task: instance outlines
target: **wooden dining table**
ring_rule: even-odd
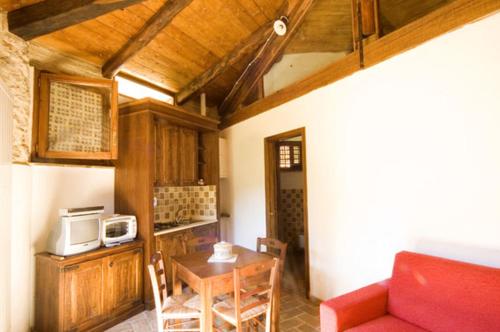
[[[264,253],[260,253],[240,246],[233,246],[233,254],[239,254],[235,263],[208,263],[208,259],[213,253],[213,251],[202,251],[186,255],[172,257],[173,291],[175,296],[182,294],[182,281],[199,294],[201,299],[201,319],[200,324],[202,332],[209,332],[213,331],[213,322],[212,307],[214,297],[234,292],[233,275],[233,268],[240,267],[273,259],[273,256]],[[279,299],[280,295],[279,286],[280,282],[277,280],[274,293],[272,313],[272,331],[278,331],[279,307]]]

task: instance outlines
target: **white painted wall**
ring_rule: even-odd
[[[0,261],[3,266],[0,270],[0,331],[8,331],[10,328],[10,262],[10,232],[11,210],[11,192],[12,188],[11,173],[12,151],[12,124],[13,120],[11,99],[4,88],[0,81],[0,230]]]
[[[46,250],[46,242],[52,226],[58,219],[58,208],[104,205],[106,213],[114,213],[114,168],[97,167],[52,166],[37,164],[31,165],[13,165],[12,181],[16,184],[13,188],[12,195],[12,253],[11,288],[16,297],[12,299],[11,331],[28,331],[33,322],[34,316],[34,308],[35,254]]]
[[[264,85],[264,95],[267,96],[296,82],[302,79],[334,62],[345,55],[345,52],[313,52],[311,53],[287,54],[282,57],[281,61],[273,65],[267,74],[263,77]]]
[[[415,250],[500,267],[500,43],[494,43],[500,30],[500,13],[440,37],[394,58],[229,128],[222,133],[228,140],[231,173],[223,198],[232,216],[228,238],[234,242],[252,248],[256,237],[265,234],[264,137],[306,126],[310,253],[311,294],[323,300],[390,276],[394,254],[401,250]]]

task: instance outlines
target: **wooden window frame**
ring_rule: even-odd
[[[302,171],[302,143],[299,141],[282,141],[277,144],[277,150],[278,148],[277,155],[277,161],[280,172],[291,172]],[[290,166],[289,168],[283,167],[281,167],[280,147],[282,147],[283,146],[288,146],[290,149]],[[298,146],[299,150],[299,162],[300,163],[296,164],[293,162],[294,157],[293,148]]]
[[[115,160],[118,156],[118,95],[117,82],[113,80],[88,78],[66,75],[41,72],[37,74],[39,84],[35,87],[39,90],[35,92],[35,96],[38,96],[38,103],[35,104],[34,111],[34,120],[33,127],[38,129],[37,134],[32,137],[37,140],[34,145],[35,149],[35,156],[39,158],[52,159],[99,160]],[[89,87],[110,88],[110,131],[109,135],[110,151],[89,152],[71,151],[50,151],[48,144],[48,136],[50,97],[50,84],[53,82],[58,82]]]

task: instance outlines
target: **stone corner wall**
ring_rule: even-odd
[[[31,139],[32,101],[33,71],[29,64],[28,43],[16,36],[8,32],[7,16],[5,12],[0,11],[0,84],[2,84],[11,98],[13,103],[13,161],[18,162],[29,162]]]

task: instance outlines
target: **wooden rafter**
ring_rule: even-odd
[[[104,77],[113,77],[124,63],[131,58],[152,41],[175,17],[179,13],[190,4],[193,0],[169,0],[148,20],[135,36],[134,36],[115,54],[103,65],[102,71]]]
[[[182,103],[188,99],[192,95],[204,87],[214,79],[222,74],[230,67],[237,63],[257,48],[263,44],[272,32],[273,29],[272,22],[263,26],[243,41],[238,44],[232,51],[222,58],[219,62],[215,64],[202,74],[196,78],[178,92],[176,99],[178,103]]]
[[[224,73],[227,69],[236,64],[246,56],[253,52],[265,42],[271,34],[273,30],[273,20],[260,28],[238,44],[234,49],[202,74],[193,80],[179,91],[176,97],[176,101],[181,104],[187,100],[191,96],[198,91],[202,89],[213,80]],[[287,13],[288,9],[288,0],[285,0],[277,12],[279,14]]]
[[[494,13],[500,12],[500,0],[456,0],[427,15],[367,45],[365,49],[365,66],[370,67],[424,43],[434,38]],[[359,63],[359,51],[355,51],[323,69],[273,94],[255,102],[226,117],[218,128],[222,129],[226,128],[300,97],[312,91],[333,83],[355,73],[361,69]]]
[[[116,0],[112,1],[108,0],[47,0],[12,11],[8,13],[9,31],[17,35],[26,40],[30,40],[34,38],[54,32],[65,28],[97,17],[118,9],[122,9],[141,2],[144,0]]]
[[[281,37],[272,32],[263,46],[259,50],[256,56],[247,67],[221,105],[220,110],[221,114],[227,114],[235,111],[238,106],[242,104],[251,92],[257,83],[270,68],[281,54],[302,22],[308,11],[315,0],[308,0],[298,1],[288,0],[290,4],[294,3],[294,6],[290,5],[287,16],[288,20],[287,34]]]

